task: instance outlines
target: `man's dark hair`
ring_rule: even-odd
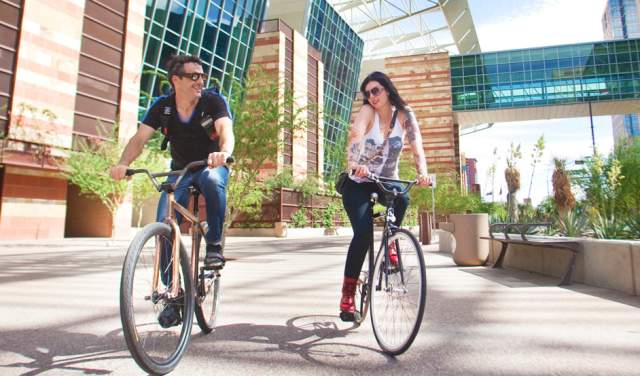
[[[202,66],[203,64],[199,57],[192,55],[172,55],[166,65],[167,69],[167,79],[173,88],[172,76],[179,75],[184,73],[183,66],[188,63],[194,63],[198,64]]]

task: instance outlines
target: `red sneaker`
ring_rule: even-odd
[[[344,277],[342,289],[342,296],[340,302],[340,316],[343,321],[355,321],[355,293],[357,285],[357,279],[348,277]]]
[[[390,261],[393,266],[397,266],[398,264],[398,255],[396,247],[396,243],[397,242],[393,241],[392,242],[388,244],[389,256]]]

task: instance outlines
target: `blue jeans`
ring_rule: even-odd
[[[186,208],[188,204],[189,196],[189,192],[187,188],[192,184],[197,186],[204,197],[207,217],[208,231],[206,234],[206,244],[220,244],[222,237],[222,230],[226,208],[226,189],[228,181],[229,171],[228,167],[224,166],[220,166],[212,169],[208,168],[204,168],[194,171],[187,172],[176,189],[174,195],[177,202]],[[156,220],[161,223],[167,215],[167,194],[163,192],[158,203]],[[161,266],[163,271],[170,271],[170,250],[164,249],[161,259]],[[170,277],[163,272],[162,280],[168,285]],[[167,182],[175,183],[177,176],[169,176]],[[178,223],[182,223],[182,216],[176,212]]]
[[[379,189],[376,184],[367,182],[357,183],[347,178],[342,196],[343,204],[347,213],[353,229],[354,235],[349,247],[345,265],[344,276],[352,278],[358,278],[364,262],[368,248],[373,240],[372,234],[373,219],[370,214],[370,197],[373,192],[378,193],[379,199],[382,200],[383,194]],[[397,227],[401,224],[409,202],[407,194],[397,197],[395,201],[394,212],[396,219],[394,223]],[[390,189],[395,184],[385,184],[386,189]],[[398,191],[402,188],[398,183]]]

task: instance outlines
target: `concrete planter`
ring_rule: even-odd
[[[479,238],[488,235],[489,222],[487,213],[475,213],[473,214],[452,214],[448,217],[450,222],[440,224],[440,229],[449,232],[453,236],[445,236],[440,239],[441,244],[441,248],[450,249],[453,254],[454,261],[457,265],[464,266],[480,266],[486,263],[489,253],[489,242]]]

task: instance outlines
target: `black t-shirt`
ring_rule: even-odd
[[[182,169],[187,164],[194,161],[207,159],[209,153],[219,151],[219,137],[213,125],[215,121],[223,117],[230,117],[227,104],[221,96],[211,91],[204,91],[188,122],[181,121],[176,109],[174,94],[159,97],[152,105],[143,118],[142,123],[156,129],[162,128],[163,122],[162,117],[167,117],[166,122],[172,160],[171,165],[172,170]]]

